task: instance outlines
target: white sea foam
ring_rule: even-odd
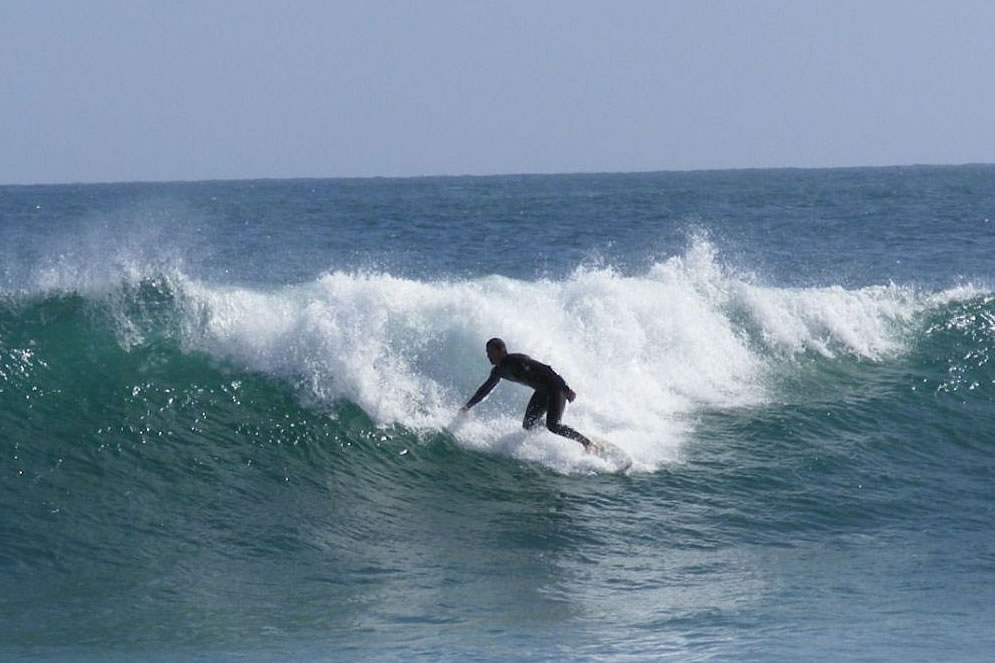
[[[848,354],[872,361],[900,352],[908,325],[934,298],[894,285],[849,290],[841,288],[767,288],[723,270],[707,241],[700,240],[683,255],[658,264],[640,276],[623,276],[609,268],[579,269],[566,280],[522,281],[496,276],[464,281],[419,281],[378,273],[328,273],[312,283],[268,291],[213,286],[185,279],[180,287],[187,305],[185,340],[188,347],[295,383],[306,398],[323,404],[346,398],[362,407],[376,422],[434,431],[451,424],[457,409],[489,374],[483,344],[491,336],[503,336],[512,351],[521,351],[553,366],[578,394],[563,420],[578,429],[609,438],[634,456],[636,469],[651,470],[677,458],[700,409],[739,407],[764,402],[770,372],[800,353],[814,352],[826,357]],[[525,435],[519,424],[529,390],[504,382],[456,430],[456,437],[469,447],[538,461],[565,472],[603,469],[574,443],[544,432]]]
[[[309,283],[270,289],[224,286],[186,276],[176,250],[156,247],[154,231],[132,233],[127,241],[109,243],[115,250],[99,259],[103,230],[42,265],[35,273],[33,290],[78,292],[108,304],[123,347],[141,345],[145,327],[133,318],[130,303],[138,284],[154,278],[167,284],[179,303],[181,337],[185,347],[292,383],[306,401],[321,407],[345,398],[361,406],[379,425],[399,424],[417,430],[438,430],[451,424],[456,411],[489,373],[482,345],[491,336],[503,336],[512,350],[524,352],[555,367],[579,395],[567,409],[564,422],[584,432],[609,438],[633,456],[636,470],[651,470],[676,459],[701,409],[751,406],[770,398],[770,378],[800,355],[880,361],[902,352],[921,312],[976,296],[981,290],[967,285],[931,294],[895,284],[854,289],[770,287],[725,267],[706,237],[695,238],[683,253],[654,265],[639,275],[622,274],[609,267],[579,268],[565,279],[528,281],[495,276],[464,280],[420,280],[399,278],[384,272],[330,272]],[[600,461],[584,454],[577,444],[543,431],[526,435],[519,425],[529,390],[504,382],[454,432],[465,446],[543,463],[564,472],[606,469]]]

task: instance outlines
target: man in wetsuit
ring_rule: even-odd
[[[486,397],[502,378],[525,385],[536,390],[527,406],[523,423],[524,429],[533,429],[545,412],[547,429],[556,434],[579,442],[588,450],[592,449],[590,440],[575,430],[560,423],[566,402],[576,399],[576,394],[550,366],[541,363],[524,354],[508,353],[504,340],[492,337],[486,344],[486,354],[493,368],[488,379],[480,387],[461,410],[463,414]]]

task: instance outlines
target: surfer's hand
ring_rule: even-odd
[[[462,406],[459,411],[458,415],[462,416],[466,415],[470,409],[466,406]]]
[[[571,389],[567,389],[566,393],[566,397],[569,402],[573,402],[574,401],[576,397],[576,393]]]

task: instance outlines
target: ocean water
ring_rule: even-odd
[[[966,166],[461,178],[266,181],[0,187],[0,660],[476,661],[989,661],[995,649],[995,247],[995,166]],[[563,438],[519,428],[528,390],[504,382],[462,422],[455,412],[489,373],[483,343],[494,335],[557,368],[578,394],[563,421],[613,441],[634,459],[624,474]]]

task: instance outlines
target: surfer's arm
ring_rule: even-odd
[[[496,368],[491,373],[489,377],[478,389],[466,404],[462,408],[463,411],[467,411],[486,397],[490,392],[497,385],[501,378]]]

